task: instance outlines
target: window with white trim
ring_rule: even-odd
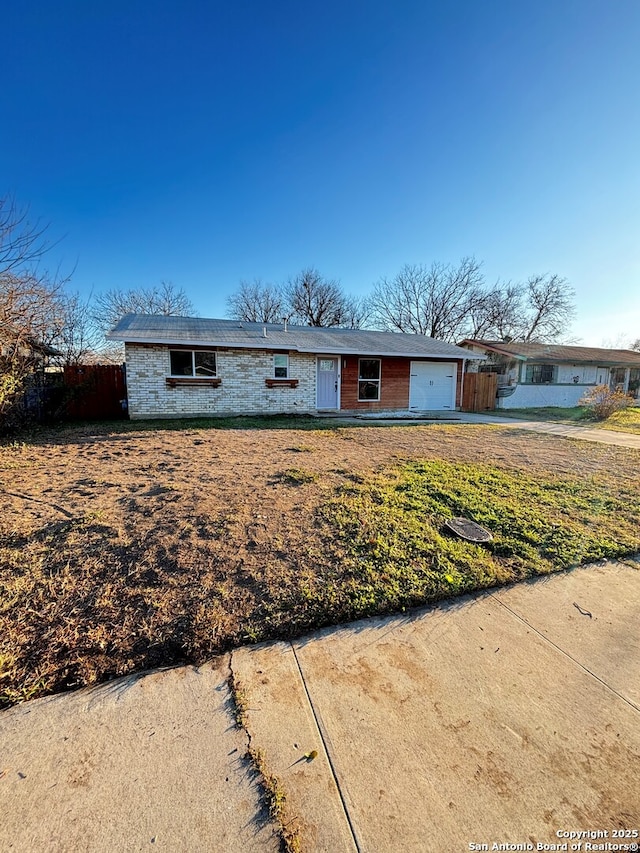
[[[170,376],[177,377],[216,378],[216,355],[215,351],[194,350],[170,350]]]
[[[274,378],[283,379],[287,379],[289,371],[289,358],[288,354],[275,353],[273,357],[274,373]]]
[[[556,365],[550,364],[527,364],[525,372],[525,383],[542,384],[551,383],[555,381],[556,371]]]
[[[358,401],[380,401],[381,370],[381,359],[377,358],[359,358],[358,393]]]

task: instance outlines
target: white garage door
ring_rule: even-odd
[[[413,410],[450,410],[455,409],[455,395],[457,367],[456,363],[438,362],[411,362],[410,369],[410,382],[409,407]]]

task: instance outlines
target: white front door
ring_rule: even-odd
[[[422,411],[439,410],[455,410],[455,398],[457,367],[456,363],[440,362],[410,362],[410,380],[409,403],[410,409]]]
[[[339,357],[318,357],[317,364],[317,409],[339,409]]]

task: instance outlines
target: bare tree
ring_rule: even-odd
[[[370,298],[366,297],[345,296],[343,309],[340,326],[353,329],[360,329],[367,328],[373,316],[373,310]]]
[[[111,289],[96,297],[93,311],[95,320],[99,328],[104,334],[114,327],[123,316],[131,313],[182,316],[194,316],[195,310],[190,300],[182,288],[178,289],[170,282],[163,281],[160,285],[147,288],[138,288],[126,290],[118,289]]]
[[[479,338],[505,340],[513,340],[522,334],[524,313],[523,294],[521,287],[510,283],[502,285],[498,283],[492,289],[481,294],[471,307],[469,312],[467,336],[475,339]]]
[[[259,278],[251,282],[242,281],[237,291],[227,298],[228,315],[236,319],[252,322],[278,323],[284,319],[310,326],[361,328],[366,325],[372,314],[369,298],[351,296],[345,293],[337,281],[327,280],[315,268],[306,268],[288,281],[287,285],[265,284]]]
[[[638,338],[629,347],[631,350],[640,352],[640,338]]]
[[[242,281],[237,292],[227,298],[228,314],[232,318],[249,322],[278,323],[285,317],[289,317],[291,313],[289,307],[285,303],[285,296],[281,287],[271,284],[266,284],[256,278],[253,282]]]
[[[39,222],[30,221],[27,210],[19,208],[11,196],[5,196],[0,199],[0,425],[6,426],[12,414],[16,412],[28,386],[42,376],[42,369],[61,326],[63,311],[62,302],[64,281],[59,277],[53,277],[37,266],[51,245],[45,238],[46,227]]]
[[[30,222],[27,208],[19,208],[11,195],[0,197],[0,274],[9,273],[28,268],[32,270],[42,257],[51,247],[45,236],[47,226],[38,221]]]
[[[566,280],[557,275],[534,275],[523,284],[513,284],[497,285],[482,296],[470,312],[468,337],[504,340],[518,340],[528,342],[552,342],[565,339],[575,311],[573,300],[573,290]]]
[[[523,332],[521,339],[525,341],[546,342],[556,341],[564,337],[575,315],[574,292],[567,280],[556,274],[532,275],[526,283],[525,289],[527,310]]]
[[[24,272],[20,273],[0,271],[0,425],[4,426],[11,412],[15,410],[29,382],[38,376],[62,324],[63,309],[60,284],[48,282],[45,278]]]
[[[484,296],[484,279],[481,272],[481,264],[471,257],[462,259],[457,267],[434,262],[429,268],[422,265],[405,265],[393,279],[383,279],[375,285],[371,301],[373,311],[379,324],[384,328],[407,333],[420,334],[447,341],[454,341],[463,336],[468,325],[471,312],[476,310]]]
[[[302,324],[321,327],[333,327],[343,325],[347,312],[347,297],[337,281],[325,279],[315,268],[310,267],[305,269],[289,280],[286,290],[287,300],[291,310],[292,319]]]
[[[95,323],[90,298],[83,300],[79,293],[67,295],[62,294],[60,300],[60,319],[55,336],[52,341],[54,347],[61,353],[57,358],[58,362],[64,365],[71,365],[102,362],[104,358],[100,355],[102,336]]]

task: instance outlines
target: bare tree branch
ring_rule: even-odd
[[[63,323],[63,302],[60,283],[52,283],[41,277],[25,273],[19,274],[5,271],[0,273],[0,426],[4,426],[8,414],[15,410],[29,379],[41,366]]]
[[[550,342],[560,339],[566,332],[570,326],[575,314],[574,295],[573,289],[565,279],[556,274],[532,275],[526,283],[526,295],[529,311],[526,328],[522,337],[523,341]]]
[[[227,298],[228,314],[231,318],[251,322],[277,323],[290,316],[290,309],[285,304],[285,297],[281,287],[271,284],[264,284],[258,278],[251,282],[242,281],[237,292]]]
[[[48,227],[39,221],[31,222],[28,217],[28,209],[18,207],[13,196],[0,197],[0,273],[8,273],[27,268],[32,269],[47,251],[51,248],[51,244],[45,239],[45,233]]]
[[[58,363],[66,366],[101,361],[99,351],[102,340],[102,336],[94,321],[90,297],[84,300],[77,293],[61,296],[61,324],[52,343],[59,352]]]
[[[130,313],[183,316],[194,316],[195,310],[190,300],[183,289],[178,289],[170,282],[163,282],[159,285],[148,288],[140,288],[125,290],[113,288],[96,297],[93,311],[95,322],[104,334],[112,329],[122,317]]]
[[[516,285],[509,283],[502,285],[498,283],[490,290],[481,295],[471,309],[469,315],[469,326],[468,337],[504,340],[512,340],[522,336],[525,312],[522,288]]]
[[[422,265],[405,265],[393,279],[383,279],[375,285],[371,301],[374,315],[383,328],[409,333],[420,334],[447,341],[454,341],[462,337],[469,324],[470,313],[480,307],[484,294],[484,281],[481,271],[481,264],[471,257],[461,259],[457,267],[434,262],[429,268]]]
[[[314,267],[306,268],[289,280],[286,290],[287,299],[292,313],[292,318],[299,323],[311,326],[326,327],[342,326],[345,318],[347,298],[337,281],[325,279]]]
[[[373,310],[370,297],[363,297],[345,296],[340,326],[353,329],[363,329],[368,327],[373,317]]]

